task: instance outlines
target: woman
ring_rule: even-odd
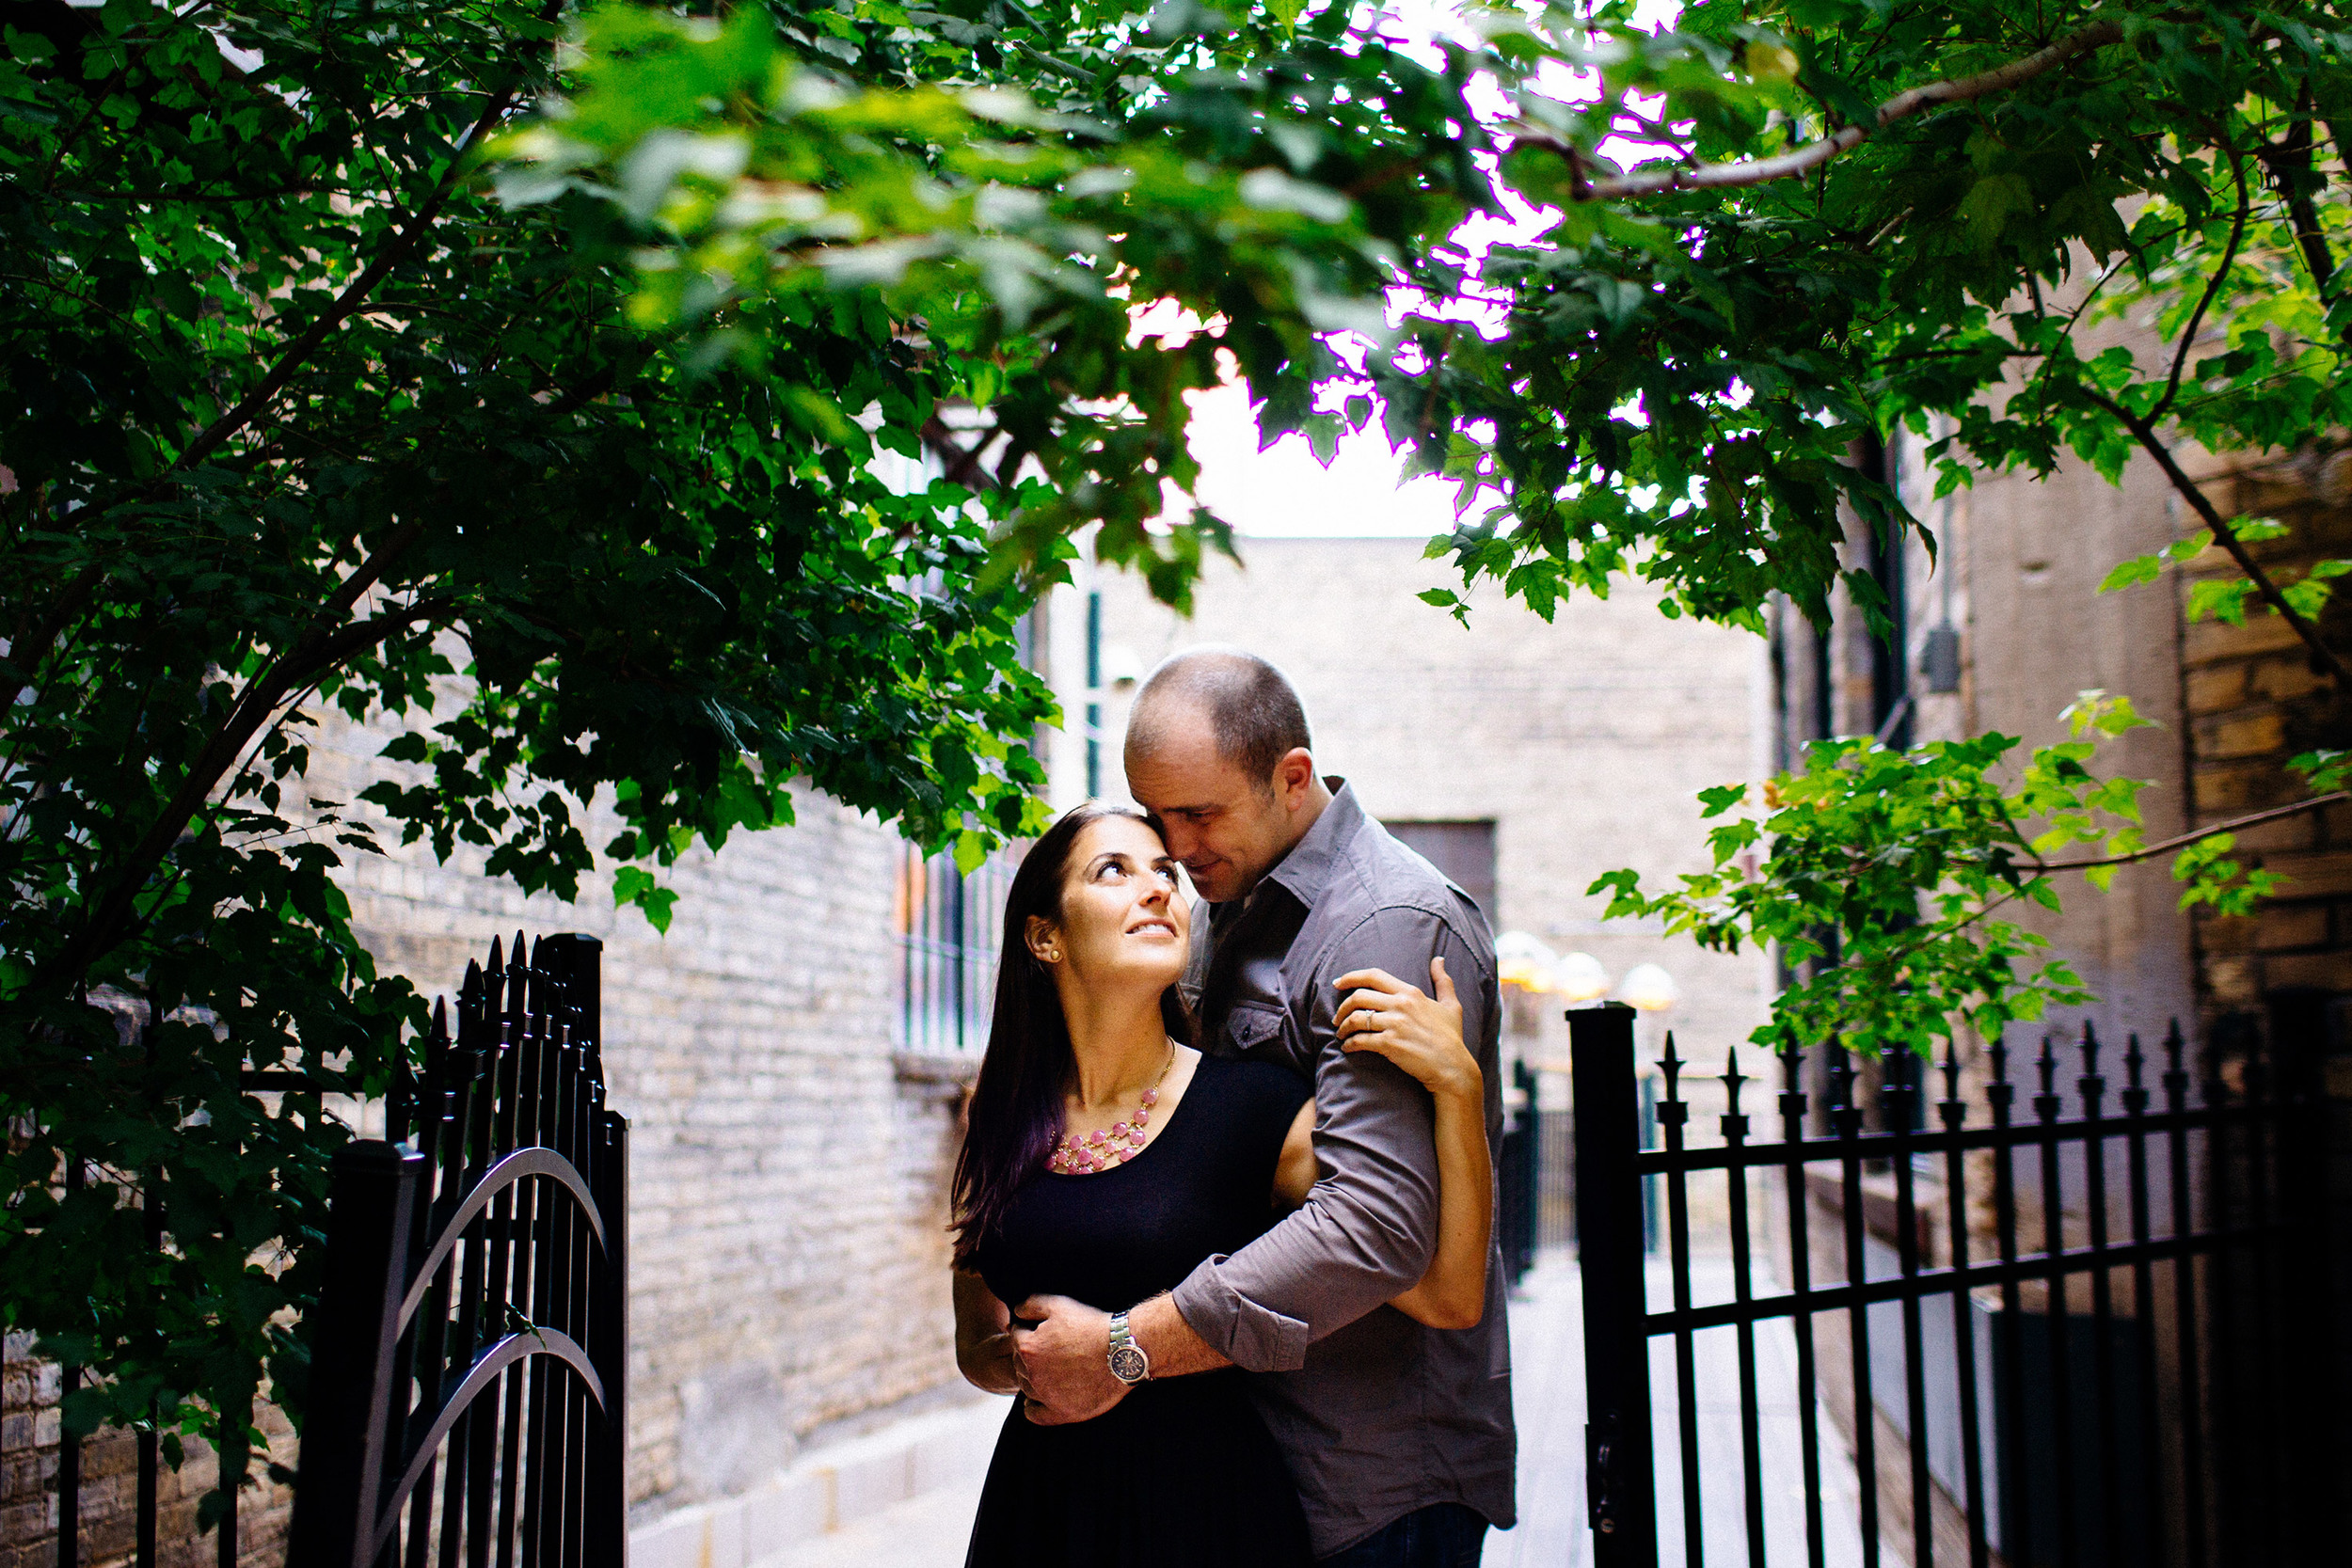
[[[1188,956],[1189,912],[1165,844],[1139,813],[1090,803],[1069,812],[1033,847],[1011,884],[992,1028],[955,1176],[958,1361],[969,1380],[993,1392],[1018,1392],[1008,1305],[1053,1292],[1116,1312],[1174,1287],[1205,1257],[1237,1251],[1305,1197],[1316,1176],[1310,1090],[1281,1067],[1210,1059],[1189,1046],[1190,1023],[1176,986]],[[1311,1560],[1296,1494],[1236,1370],[1140,1384],[1106,1414],[1073,1426],[1034,1426],[1017,1404],[1001,1433],[977,1515],[967,1568],[1301,1568]],[[1440,963],[1433,965],[1433,999],[1375,970],[1347,975],[1338,1028],[1346,1050],[1378,1052],[1433,1090],[1441,1182],[1439,1243],[1427,1275],[1390,1305],[1435,1327],[1471,1326],[1482,1314],[1492,1196],[1480,1072],[1460,1038],[1460,1011]]]

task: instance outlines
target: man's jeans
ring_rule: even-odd
[[[1462,1504],[1450,1502],[1435,1505],[1411,1513],[1333,1556],[1319,1560],[1319,1568],[1477,1568],[1488,1525],[1483,1516]]]

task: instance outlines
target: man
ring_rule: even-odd
[[[1062,1297],[1022,1303],[1016,1340],[1023,1385],[1048,1421],[1087,1420],[1114,1405],[1136,1378],[1185,1375],[1237,1363],[1254,1372],[1260,1406],[1297,1481],[1318,1559],[1346,1568],[1463,1568],[1477,1561],[1486,1527],[1513,1524],[1515,1452],[1500,1249],[1490,1251],[1485,1319],[1470,1330],[1429,1329],[1384,1305],[1422,1277],[1437,1242],[1439,1185],[1429,1095],[1388,1061],[1338,1046],[1339,975],[1371,967],[1417,981],[1442,957],[1464,1006],[1463,1034],[1486,1074],[1489,1142],[1500,1143],[1499,997],[1491,936],[1474,903],[1365,815],[1343,780],[1316,776],[1305,712],[1289,682],[1271,663],[1236,650],[1203,647],[1172,657],[1151,676],[1131,708],[1124,758],[1132,795],[1153,817],[1210,911],[1193,922],[1195,946],[1185,983],[1208,1053],[1284,1063],[1314,1084],[1319,1179],[1306,1204],[1239,1253],[1204,1261],[1174,1292],[1135,1306],[1121,1322]]]

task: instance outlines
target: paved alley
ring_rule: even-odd
[[[1578,1568],[1592,1561],[1583,1481],[1583,1389],[1580,1278],[1574,1259],[1563,1257],[1539,1263],[1510,1307],[1520,1456],[1518,1528],[1488,1537],[1486,1568]],[[789,1549],[755,1558],[756,1568],[866,1568],[886,1559],[894,1568],[958,1568],[962,1561],[983,1462],[977,1453],[965,1475]],[[1727,1481],[1707,1494],[1704,1522],[1705,1560],[1708,1565],[1746,1563],[1743,1511],[1738,1478],[1740,1434],[1734,1338],[1728,1329],[1697,1336],[1702,1467]],[[1757,1331],[1768,1544],[1773,1562],[1803,1563],[1804,1547],[1798,1413],[1786,1391],[1793,1386],[1794,1338],[1785,1322],[1760,1324]],[[1658,1341],[1651,1357],[1661,1564],[1684,1563],[1671,1343]],[[1824,1414],[1824,1513],[1829,1568],[1860,1568],[1854,1471]],[[1694,1299],[1702,1303],[1730,1297],[1728,1263],[1701,1259],[1694,1262]],[[1649,1286],[1653,1305],[1665,1299],[1664,1264],[1652,1263]],[[993,1429],[976,1423],[966,1426],[979,1445]]]

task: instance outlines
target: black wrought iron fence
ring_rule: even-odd
[[[420,1076],[392,1100],[385,1140],[354,1144],[337,1159],[313,1376],[289,1556],[292,1568],[619,1568],[625,1556],[626,1119],[606,1107],[600,1048],[599,943],[580,936],[546,937],[527,955],[519,933],[507,963],[494,942],[487,969],[469,964],[453,1037],[439,1009]]]
[[[1513,1066],[1514,1093],[1506,1098],[1505,1132],[1497,1155],[1499,1199],[1497,1237],[1508,1281],[1515,1287],[1532,1268],[1539,1244],[1544,1126],[1537,1100],[1535,1076],[1523,1062]]]
[[[1674,1042],[1667,1043],[1656,1148],[1642,1140],[1630,1012],[1614,1007],[1570,1012],[1588,1395],[1588,1497],[1597,1565],[1655,1568],[1663,1544],[1683,1562],[1826,1563],[1832,1536],[1876,1568],[1885,1530],[1905,1538],[1914,1568],[1966,1560],[1972,1567],[2297,1565],[2324,1560],[2309,1508],[2325,1494],[2294,1335],[2314,1325],[2315,1297],[2306,1291],[2308,1105],[2250,1036],[2241,1055],[2206,1052],[2197,1075],[2176,1027],[2153,1059],[2132,1037],[2111,1109],[2100,1042],[2089,1030],[2069,1048],[2045,1037],[2030,1066],[2030,1116],[2021,1117],[2010,1048],[1988,1050],[1977,1124],[1957,1057],[1947,1053],[1928,1129],[1926,1072],[1889,1063],[1871,1107],[1844,1052],[1828,1053],[1824,1132],[1811,1131],[1801,1055],[1780,1058],[1777,1136],[1756,1136],[1741,1100],[1756,1085],[1727,1057],[1719,1144],[1693,1146]],[[1725,1182],[1727,1259],[1693,1260],[1691,1189],[1694,1178]],[[1666,1189],[1663,1278],[1645,1280],[1643,1185],[1656,1178]],[[1855,1517],[1828,1514],[1823,1469],[1851,1455]],[[1653,1342],[1672,1359],[1673,1410],[1652,1410]],[[1846,1434],[1822,1432],[1825,1402]],[[1727,1288],[1701,1301],[1701,1275]]]
[[[215,1560],[220,1568],[236,1568],[242,1543],[241,1489],[252,1463],[246,1433],[255,1413],[249,1409],[223,1411],[213,1434],[221,1500],[215,1534]],[[53,1568],[80,1568],[88,1559],[85,1540],[85,1448],[96,1435],[74,1435],[60,1423],[53,1487],[56,1504]],[[137,1430],[133,1440],[132,1561],[134,1568],[157,1568],[162,1459],[160,1432],[151,1425]],[[117,1185],[119,1202],[141,1211],[144,1244],[160,1249],[167,1244],[168,1220],[160,1191],[110,1169],[102,1178]],[[156,1017],[150,1000],[115,995],[111,1001],[89,1000],[115,1014],[119,1026],[138,1037],[151,1061]],[[240,1090],[246,1093],[317,1092],[317,1086],[297,1071],[246,1069],[239,1074]],[[91,1180],[92,1161],[70,1156],[63,1164],[60,1181],[68,1195],[86,1189]],[[85,1368],[68,1363],[59,1368],[59,1403],[70,1400],[84,1386]]]

